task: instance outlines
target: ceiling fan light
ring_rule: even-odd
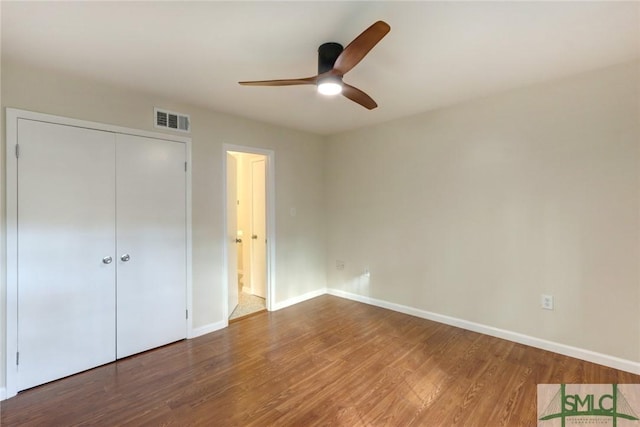
[[[342,83],[334,79],[325,79],[319,82],[317,86],[318,92],[321,94],[330,96],[340,94],[342,91]]]

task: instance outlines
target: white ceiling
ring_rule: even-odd
[[[374,124],[514,88],[640,58],[640,2],[400,2],[394,1],[312,2],[1,2],[3,58],[26,62],[166,96],[175,100],[262,121],[325,135]],[[344,80],[368,93],[380,106],[371,112],[343,97],[327,98],[317,94],[313,86],[269,87],[241,87],[236,81],[306,77],[316,74],[317,46],[331,40],[345,45],[376,20],[388,21],[392,30]]]

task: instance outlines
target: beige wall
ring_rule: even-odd
[[[193,324],[196,328],[222,321],[224,308],[223,283],[224,202],[223,197],[223,143],[272,149],[275,153],[276,219],[276,303],[312,291],[325,288],[326,283],[324,193],[324,138],[213,112],[190,105],[181,104],[149,94],[139,93],[132,89],[114,87],[96,82],[4,61],[2,65],[2,119],[4,123],[4,108],[10,107],[152,131],[153,106],[157,106],[190,114],[192,123],[193,265]],[[5,197],[5,142],[3,133],[2,138],[2,201]],[[5,307],[6,278],[3,265],[0,306]],[[0,387],[4,386],[4,361],[0,359],[2,375]],[[291,207],[297,207],[297,217],[291,217],[289,213]],[[4,355],[4,335],[0,340],[2,359]],[[3,323],[0,328],[3,336],[5,327]],[[2,225],[6,221],[2,209]]]
[[[640,362],[640,218],[639,213],[640,63],[636,62],[527,88],[329,138],[327,165],[328,249],[328,286],[342,290]],[[540,309],[540,294],[555,296],[555,311]],[[335,260],[345,260],[345,270],[337,271]],[[361,276],[367,267],[372,271],[369,278]]]
[[[640,362],[640,192],[640,63],[624,65],[531,87],[341,135],[327,139],[176,103],[168,99],[7,62],[2,64],[2,105],[152,131],[152,107],[159,106],[190,114],[193,122],[193,223],[194,327],[199,327],[223,320],[223,180],[223,143],[274,149],[276,174],[277,302],[328,286]],[[556,310],[549,312],[538,308],[541,293],[554,295]],[[6,286],[3,266],[0,306],[4,307]],[[4,204],[4,137],[2,133],[2,198]],[[345,269],[337,272],[334,261],[345,260]],[[367,267],[372,272],[369,278],[361,277]],[[294,206],[298,215],[288,214]]]

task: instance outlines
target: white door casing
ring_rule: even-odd
[[[104,132],[21,119],[17,122],[20,139],[20,154],[18,172],[18,278],[19,372],[17,389],[21,390],[97,366],[115,360],[115,203],[114,133]]]
[[[265,159],[251,160],[251,225],[252,229],[251,242],[251,285],[253,294],[265,298],[267,297],[266,286],[266,246],[267,242],[266,235],[266,184],[265,180],[266,174]]]
[[[189,162],[191,154],[191,138],[152,132],[22,110],[6,108],[6,180],[7,244],[6,345],[6,399],[15,396],[19,390],[112,361],[116,356],[116,275],[118,255],[116,248],[115,207],[115,159],[116,135],[136,135],[160,141],[177,143],[182,146],[182,159]],[[70,352],[61,356],[56,354],[31,360],[28,340],[34,338],[20,333],[30,322],[24,318],[36,303],[44,321],[79,307],[84,324],[74,322],[73,327],[85,328],[80,349],[64,343],[69,338],[59,333],[43,334],[41,345],[53,345],[50,349]],[[182,162],[185,219],[186,231],[182,232],[186,248],[184,255],[183,294],[187,295],[186,308],[191,309],[191,168]],[[77,304],[73,280],[66,280],[62,287],[49,287],[54,281],[50,278],[64,269],[65,279],[77,276],[95,286],[104,279],[104,272],[110,272],[110,293],[94,298],[81,296],[86,304]],[[93,258],[93,248],[100,247],[102,233],[109,234],[111,263],[103,263],[101,249],[99,274],[95,274],[89,262],[84,267],[87,274],[77,274],[69,260],[83,261],[87,258]],[[41,144],[48,144],[49,152],[41,152],[38,160],[41,165],[33,169],[27,162],[31,135],[23,124],[29,122],[36,123],[47,131],[40,132]],[[21,279],[28,279],[38,276],[39,286],[46,282],[44,299],[37,295],[26,295],[31,291],[27,285],[21,287]],[[92,363],[86,356],[93,352],[92,343],[109,348],[109,357],[96,357]],[[109,139],[104,151],[96,155],[87,155],[90,147],[100,139],[97,134]],[[48,377],[36,378],[28,372],[39,361],[47,364],[44,374],[54,372]],[[197,332],[192,329],[191,318],[185,323],[184,298],[181,311],[183,338],[186,325],[188,336],[194,337]],[[82,246],[81,250],[73,250],[73,239],[90,239],[93,246]],[[66,152],[56,144],[56,132],[61,132],[63,141],[74,146]],[[66,307],[50,304],[58,290],[71,292],[53,302],[64,301]],[[110,160],[109,178],[97,178],[103,170],[101,162]],[[38,226],[38,236],[23,233],[30,222]],[[44,220],[36,217],[29,219],[29,208],[32,215],[36,210],[48,214]],[[110,338],[95,327],[108,323]],[[105,227],[95,224],[110,214],[109,226]],[[29,194],[29,184],[34,189],[44,189],[43,194]],[[42,275],[46,262],[56,266]],[[77,135],[83,135],[85,143],[75,144]],[[29,260],[37,260],[43,266],[26,265]],[[35,170],[46,177],[24,175]],[[67,179],[76,170],[82,178]],[[100,306],[91,308],[93,300],[101,302]],[[100,322],[104,313],[110,321]],[[76,236],[65,231],[79,231]],[[93,288],[84,286],[80,292]],[[42,372],[43,366],[39,365],[36,370]],[[81,365],[72,366],[78,359]],[[70,210],[72,214],[65,213],[64,209]],[[79,211],[81,216],[72,218]],[[88,194],[88,189],[97,193]]]
[[[272,311],[278,306],[275,302],[277,285],[276,284],[276,218],[275,205],[276,191],[275,168],[275,153],[273,150],[247,146],[225,143],[222,147],[224,157],[230,151],[231,152],[264,155],[266,173],[265,171],[266,223],[266,231],[265,235],[266,241],[266,302],[267,310]],[[243,239],[244,244],[243,249],[250,253],[251,239],[251,228],[249,223],[248,229],[243,229],[244,232]],[[250,262],[245,262],[243,266],[243,271],[245,280],[244,286],[251,287],[250,277]],[[225,254],[229,254],[229,248],[230,242],[225,238]],[[225,261],[225,284],[227,283],[226,278],[230,272]],[[225,221],[228,221],[227,215],[227,211],[225,208]],[[220,203],[226,203],[226,196]],[[226,294],[225,302],[229,301]]]
[[[186,337],[186,250],[185,147],[183,143],[119,134],[116,147],[117,245],[117,359],[182,339]]]
[[[233,155],[226,153],[226,175],[227,179],[226,188],[226,196],[227,219],[226,221],[227,250],[228,308],[227,318],[231,315],[238,304],[239,299],[238,282],[238,246],[236,242],[237,237],[237,161]]]

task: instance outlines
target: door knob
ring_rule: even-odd
[[[130,260],[130,256],[129,254],[125,254],[121,256],[121,260],[124,262],[126,262]]]
[[[104,257],[102,260],[103,263],[106,264],[110,264],[112,261],[112,257],[108,256],[109,257]]]
[[[235,241],[237,243],[242,243],[242,239],[240,238],[236,238]]]
[[[254,239],[254,240],[258,238],[258,237],[255,233],[253,236],[252,234],[252,239]]]

